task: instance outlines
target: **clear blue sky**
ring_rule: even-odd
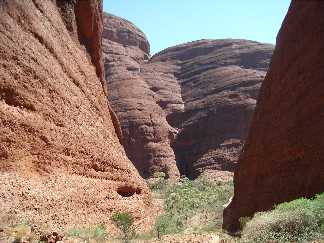
[[[152,54],[171,46],[195,40],[204,39],[237,38],[248,39],[262,42],[275,44],[276,35],[279,29],[290,4],[290,0],[104,0],[104,10],[115,15],[128,19],[132,22],[144,32],[150,41]]]

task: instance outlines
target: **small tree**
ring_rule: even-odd
[[[116,212],[112,215],[111,219],[114,223],[123,233],[123,237],[126,243],[129,239],[130,239],[134,237],[135,232],[133,226],[134,220],[132,216],[128,213],[124,212],[125,213],[120,212]]]
[[[161,235],[165,234],[166,230],[168,226],[168,221],[167,223],[168,218],[166,217],[161,216],[159,217],[158,217],[155,223],[155,231],[156,229],[158,239],[160,239]]]

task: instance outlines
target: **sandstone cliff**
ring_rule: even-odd
[[[178,176],[179,172],[193,178],[207,170],[233,171],[246,134],[248,129],[251,116],[254,109],[259,88],[267,70],[274,46],[245,40],[201,40],[169,48],[157,54],[148,60],[149,52],[149,44],[144,34],[129,21],[107,14],[105,18],[103,39],[106,78],[111,89],[109,99],[121,122],[121,126],[124,134],[124,144],[128,156],[143,176],[148,177],[156,171],[163,171],[170,177]]]
[[[102,60],[101,38],[102,26],[102,2],[93,0],[76,1],[62,0],[0,0],[0,209],[0,224],[15,223],[24,218],[40,227],[56,230],[70,227],[103,223],[109,224],[110,213],[114,211],[128,211],[134,214],[136,219],[145,219],[150,201],[148,189],[127,157],[118,140],[110,114],[106,97],[106,85]]]
[[[181,173],[193,178],[207,170],[233,171],[235,167],[240,150],[249,126],[250,119],[255,106],[257,94],[271,58],[273,46],[245,40],[229,40],[201,40],[169,48],[153,57],[147,65],[143,66],[143,76],[156,92],[159,103],[165,111],[168,123],[178,131],[177,136],[171,144],[176,155],[177,163]],[[173,76],[174,83],[178,85],[178,89],[166,86],[170,81],[164,78],[166,73]],[[152,67],[162,74],[159,79],[152,75]],[[175,99],[172,97],[181,97],[180,101]],[[166,67],[174,67],[167,70]]]
[[[105,58],[106,78],[111,89],[109,95],[109,100],[117,114],[120,120],[124,138],[123,144],[130,159],[145,178],[150,175],[155,171],[164,171],[171,177],[175,177],[179,175],[175,162],[175,157],[170,145],[169,139],[172,135],[172,128],[168,125],[163,111],[157,103],[149,86],[140,74],[141,66],[148,58],[149,52],[149,44],[144,34],[132,24],[126,20],[119,18],[115,16],[106,14],[104,17],[104,25],[103,42]]]
[[[324,7],[324,1],[300,1],[294,0],[291,5],[277,38],[277,43],[270,69],[263,83],[249,135],[234,178],[235,186],[235,195],[231,203],[224,212],[224,227],[231,231],[238,230],[238,219],[243,216],[251,216],[254,212],[270,209],[273,205],[300,197],[310,197],[324,190],[324,158],[323,141],[324,131],[323,127],[324,83],[323,61],[324,51],[324,21],[323,17]]]

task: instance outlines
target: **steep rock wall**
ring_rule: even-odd
[[[169,142],[173,137],[173,129],[167,122],[164,112],[157,103],[154,93],[141,75],[141,67],[149,57],[149,44],[144,34],[136,27],[128,21],[118,17],[109,14],[105,14],[104,19],[104,25],[103,40],[105,61],[106,77],[108,84],[111,89],[109,100],[112,106],[120,120],[122,129],[124,135],[123,144],[129,158],[134,164],[143,177],[147,177],[151,175],[156,171],[163,171],[170,177],[178,177],[179,173],[175,161],[175,156]]]
[[[324,190],[324,157],[323,142],[324,130],[323,126],[324,116],[324,74],[323,70],[324,64],[323,60],[324,52],[324,21],[323,17],[324,7],[324,1],[301,1],[293,0],[277,38],[277,43],[270,69],[263,83],[249,135],[234,178],[235,186],[235,194],[231,203],[224,212],[224,227],[231,231],[238,230],[238,218],[245,216],[249,216],[258,211],[268,210],[276,204],[300,197],[310,197]]]
[[[273,50],[273,46],[245,40],[201,40],[169,48],[157,54],[148,61],[149,51],[149,44],[144,34],[130,22],[115,16],[106,14],[104,28],[104,45],[106,76],[109,86],[112,87],[109,99],[119,118],[124,135],[124,144],[128,156],[143,176],[148,177],[156,171],[163,171],[170,177],[176,177],[180,173],[193,178],[207,170],[213,171],[217,170],[233,172],[249,126],[250,119],[254,109],[259,88],[267,70]]]
[[[156,92],[160,103],[165,111],[168,123],[179,132],[171,145],[175,151],[178,166],[181,172],[191,178],[195,178],[204,171],[226,171],[233,172],[243,143],[248,130],[251,117],[254,109],[259,88],[264,77],[272,54],[273,46],[246,40],[200,40],[169,48],[154,56],[148,64],[144,65],[142,73],[146,80]],[[179,88],[175,89],[165,84],[171,83],[169,79],[165,79],[163,74],[156,76],[152,66],[164,74],[167,67],[174,67],[167,72],[173,77],[174,82],[178,84]],[[181,108],[178,101],[182,101],[183,106]]]
[[[0,224],[18,223],[24,217],[31,223],[45,229],[62,230],[70,227],[103,223],[110,225],[109,217],[113,211],[127,211],[133,214],[139,227],[151,224],[147,216],[147,209],[150,205],[150,197],[147,187],[127,157],[118,140],[110,114],[104,89],[103,67],[101,61],[102,1],[85,0],[81,1],[21,0],[1,0],[0,5],[0,209]]]

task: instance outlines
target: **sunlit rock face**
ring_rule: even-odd
[[[4,224],[18,223],[22,218],[39,227],[52,230],[63,230],[76,226],[93,225],[101,223],[110,224],[109,219],[113,211],[130,211],[138,218],[145,219],[150,202],[150,197],[147,187],[128,158],[118,140],[108,107],[104,77],[101,42],[102,26],[102,1],[86,0],[82,1],[48,0],[0,0],[0,209],[0,227]]]
[[[143,177],[148,177],[156,171],[163,171],[170,177],[179,177],[179,172],[176,165],[174,152],[170,146],[170,142],[173,138],[176,131],[170,126],[166,120],[165,112],[157,103],[157,97],[155,97],[155,93],[141,74],[143,66],[149,57],[149,44],[144,34],[136,27],[128,21],[112,15],[105,14],[104,19],[103,45],[104,49],[106,76],[107,81],[110,88],[109,95],[109,100],[120,121],[124,137],[123,144],[128,156]]]
[[[155,171],[164,171],[168,177],[177,177],[180,173],[194,179],[204,171],[226,171],[232,173],[236,165],[249,125],[252,114],[255,106],[259,88],[267,70],[273,50],[273,46],[246,40],[202,40],[188,43],[169,48],[155,55],[149,59],[149,44],[144,34],[136,27],[128,21],[112,15],[105,15],[103,43],[105,60],[106,78],[110,88],[109,99],[120,120],[124,136],[124,145],[128,156],[142,175],[146,177],[153,175]]]
[[[324,154],[323,145],[324,129],[323,125],[324,117],[323,109],[324,105],[324,77],[323,66],[324,44],[324,21],[323,17],[324,7],[324,1],[292,1],[291,5],[277,38],[277,43],[270,68],[261,88],[259,98],[247,140],[234,178],[235,186],[235,194],[233,200],[224,213],[224,227],[231,231],[238,230],[238,218],[245,216],[251,216],[254,212],[266,210],[281,202],[292,200],[299,197],[309,197],[324,191]]]

